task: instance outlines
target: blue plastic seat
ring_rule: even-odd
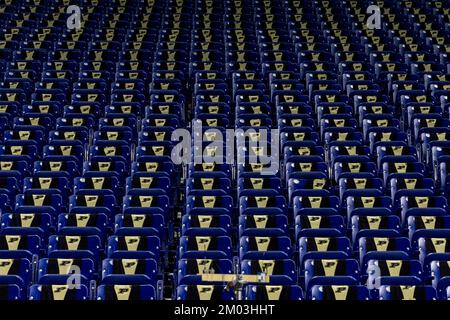
[[[30,292],[29,299],[32,300],[89,300],[89,295],[87,287],[83,285],[80,285],[79,288],[69,288],[69,285],[65,284],[44,284],[46,285],[35,284],[30,287]]]
[[[276,300],[303,300],[303,294],[302,290],[299,286],[295,285],[247,285],[245,292],[245,300],[255,300],[259,301]]]
[[[233,291],[224,287],[220,285],[181,285],[177,287],[176,294],[176,300],[180,300],[197,301],[201,300],[224,301],[235,300],[235,296]]]
[[[371,298],[369,291],[366,286],[358,285],[347,285],[316,285],[311,288],[311,299],[314,300],[324,301],[345,300],[370,300]]]
[[[232,261],[228,259],[179,259],[177,267],[177,277],[179,285],[200,284],[205,284],[202,280],[202,274],[233,274],[233,270]]]
[[[93,260],[86,258],[75,259],[65,258],[44,258],[39,260],[38,265],[38,269],[37,282],[40,284],[66,284],[72,282],[74,274],[79,274],[80,278],[80,283],[87,286],[89,285],[89,281],[93,279],[94,275],[97,271],[95,269]]]
[[[156,300],[157,296],[156,291],[154,287],[150,285],[126,284],[109,284],[107,285],[101,285],[97,287],[97,300],[111,301],[124,300],[136,300],[141,301],[152,300]]]
[[[436,291],[433,287],[429,286],[402,285],[401,285],[384,285],[380,287],[379,292],[380,300],[433,300],[437,300],[437,295]]]

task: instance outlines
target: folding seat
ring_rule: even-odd
[[[435,215],[446,215],[448,211],[448,204],[446,198],[441,196],[404,196],[400,198],[401,213],[402,221],[405,224],[408,220],[409,216],[413,216],[416,215],[420,216]]]
[[[37,283],[42,285],[49,284],[66,284],[71,281],[70,277],[77,273],[78,273],[81,284],[87,286],[92,279],[96,271],[94,268],[94,263],[91,259],[85,258],[73,259],[67,258],[44,258],[39,260],[38,265]]]
[[[387,259],[369,260],[367,269],[362,271],[365,273],[364,279],[368,276],[367,283],[374,280],[375,280],[377,285],[385,285],[410,284],[421,284],[422,280],[424,276],[421,263],[417,260],[413,260],[401,258],[399,259],[391,260]]]
[[[411,178],[399,177],[391,179],[389,183],[391,192],[391,196],[394,202],[394,204],[397,208],[400,201],[401,197],[406,196],[415,196],[413,195],[422,196],[433,196],[434,194],[435,188],[433,179],[427,178]]]
[[[399,236],[395,236],[379,237],[375,236],[371,236],[363,237],[359,238],[358,248],[359,254],[359,260],[362,268],[366,268],[369,260],[385,259],[388,260],[405,259],[409,257],[412,253],[409,239],[404,237]]]
[[[257,301],[266,300],[303,300],[303,295],[302,290],[299,286],[295,285],[247,285],[245,291],[245,300],[259,300]]]
[[[107,257],[114,259],[154,259],[158,260],[160,256],[161,245],[159,237],[153,236],[132,236],[126,235],[122,236],[118,236],[110,236],[107,243]]]
[[[445,66],[438,63],[423,61],[417,61],[410,64],[411,72],[411,74],[414,74],[420,76],[418,77],[422,77],[426,74],[441,74],[445,73]]]
[[[394,178],[423,178],[425,171],[425,167],[422,163],[418,162],[414,162],[408,161],[410,162],[387,162],[383,163],[382,171],[383,175],[383,178],[385,185]]]
[[[435,128],[434,130],[430,129],[429,132],[422,133],[418,142],[422,145],[422,152],[423,156],[428,163],[430,163],[432,159],[431,158],[431,152],[433,147],[448,147],[448,136],[450,136],[450,132],[448,128],[441,127],[443,128]]]
[[[361,103],[358,108],[359,118],[360,125],[362,126],[365,119],[372,120],[374,121],[378,119],[386,119],[393,118],[395,113],[393,107],[387,104],[383,103],[373,103],[369,102],[367,103]]]
[[[328,300],[370,300],[371,298],[370,293],[366,286],[360,285],[355,285],[316,285],[311,288],[311,300],[317,300],[321,301]]]
[[[136,175],[127,178],[126,183],[126,194],[131,195],[166,195],[170,191],[174,192],[170,186],[170,181],[169,177],[165,177],[161,176],[160,177],[142,176],[137,176]]]
[[[366,141],[369,140],[369,136],[371,132],[379,132],[382,134],[400,128],[400,123],[398,119],[388,117],[386,118],[382,118],[373,120],[371,119],[364,119],[363,122],[363,134]]]
[[[234,292],[230,289],[228,289],[221,285],[201,285],[181,285],[177,287],[176,296],[176,300],[190,300],[194,301],[203,300],[222,301],[226,301],[235,300]]]
[[[309,259],[305,261],[305,286],[308,293],[312,287],[316,285],[323,285],[344,284],[344,282],[352,283],[359,282],[360,274],[358,262],[353,259]]]
[[[88,288],[84,285],[80,285],[79,288],[70,288],[68,284],[47,284],[43,285],[35,284],[30,287],[30,291],[29,298],[31,300],[88,300],[89,298]]]
[[[392,73],[393,72],[406,72],[410,71],[408,65],[400,62],[394,61],[396,62],[379,62],[375,63],[374,67],[375,73],[377,79],[386,79],[388,74]]]
[[[58,194],[42,194],[30,192],[26,194],[20,194],[16,196],[15,207],[15,212],[18,213],[49,213],[53,215],[58,215],[62,209],[64,209],[62,196]]]
[[[46,177],[43,174],[38,177],[25,178],[23,182],[23,188],[24,194],[49,194],[56,193],[66,197],[71,193],[71,182],[65,177],[50,176]]]
[[[19,104],[13,101],[3,101],[5,102],[0,102],[0,120],[1,118],[5,125],[6,126],[10,119],[12,119],[18,116],[19,108]],[[9,122],[8,125],[9,127]]]
[[[178,116],[174,114],[150,113],[151,114],[146,114],[146,118],[141,120],[141,129],[146,131],[148,127],[152,127],[165,126],[175,128],[179,127],[179,124],[180,120]],[[168,108],[167,111],[171,111]]]
[[[132,114],[124,113],[109,113],[103,118],[99,118],[99,130],[102,131],[130,131],[135,132],[137,128],[137,124],[136,115]]]
[[[145,85],[141,80],[131,79],[120,79],[111,84],[112,92],[122,92],[143,93],[145,89]],[[161,81],[156,80],[151,83],[150,88],[161,88],[157,86],[158,83],[161,87],[164,83],[168,86],[174,86],[181,89],[181,86],[177,80],[173,81],[167,80],[165,83],[162,79]],[[135,63],[137,64],[133,63],[133,67],[139,65],[139,62]],[[121,65],[122,67],[126,64],[122,63]],[[177,86],[180,85],[180,87]]]
[[[272,236],[244,236],[240,238],[239,245],[239,254],[241,259],[289,259],[292,254],[292,249],[291,242],[289,238],[285,236],[278,237]]]
[[[227,215],[183,215],[181,223],[181,231],[182,235],[187,236],[225,236],[229,234],[231,226],[231,217]]]
[[[349,225],[352,231],[352,241],[356,249],[360,238],[365,237],[372,237],[395,236],[399,236],[401,229],[401,225],[399,217],[392,215],[378,215],[373,214],[369,215],[353,215],[349,221]]]
[[[290,179],[321,178],[326,178],[329,176],[328,167],[326,163],[322,161],[304,161],[295,159],[292,161],[286,162],[284,166],[285,168],[285,175],[287,183]]]
[[[74,122],[77,126],[81,125],[77,123],[80,123],[89,128],[93,128],[96,117],[100,116],[101,112],[100,113],[101,106],[98,102],[84,101],[79,101],[77,102],[72,102],[71,105],[64,106],[63,110],[64,112],[63,114],[66,122],[70,121]],[[85,84],[91,86],[99,84],[101,82],[94,82]],[[58,120],[60,124],[64,126],[64,120]],[[75,120],[69,120],[73,118]],[[96,89],[99,91],[101,89]]]
[[[37,71],[35,69],[36,65],[31,61],[16,61],[12,62],[8,65],[8,69],[9,70],[5,71],[4,80],[14,78],[24,78],[32,80],[34,82],[38,81]],[[5,99],[4,95],[0,95],[0,101],[13,101],[19,103],[16,99],[14,96],[14,100],[9,100]],[[37,63],[38,67],[41,64]]]
[[[333,72],[323,71],[310,71],[312,72],[307,72],[305,75],[306,87],[307,85],[308,89],[311,84],[320,83],[323,81],[326,81],[326,83],[337,83],[338,79],[338,75],[337,74]],[[319,45],[321,44],[317,44],[315,45]]]
[[[345,178],[339,179],[339,192],[341,201],[345,199],[350,196],[382,196],[384,188],[383,187],[383,181],[378,178],[360,178],[352,177],[350,178]]]
[[[125,162],[118,160],[112,160],[100,158],[95,159],[97,160],[85,161],[83,164],[83,177],[87,178],[92,177],[97,178],[104,177],[106,178],[111,177],[115,177],[120,180],[127,174],[128,170],[128,166]]]
[[[7,143],[0,146],[0,161],[8,162],[11,161],[18,162],[25,161],[28,165],[32,163],[37,157],[38,153],[37,146],[33,145]]]
[[[241,128],[245,130],[246,129],[251,127],[258,128],[268,128],[272,127],[272,122],[270,118],[266,115],[265,114],[257,115],[243,115],[241,114],[235,123],[237,128]]]
[[[326,133],[329,132],[343,132],[343,130],[347,130],[349,129],[353,131],[356,130],[357,125],[357,121],[355,119],[349,118],[351,119],[339,118],[336,118],[332,119],[322,119],[320,122],[320,134],[322,138],[323,138]]]
[[[408,231],[411,242],[415,248],[418,238],[432,236],[436,234],[443,234],[448,227],[450,223],[450,219],[446,216],[442,215],[428,215],[427,216],[425,212],[423,215],[411,216],[408,217],[407,222]]]
[[[98,286],[97,291],[97,300],[103,300],[107,301],[112,300],[137,300],[141,301],[150,300],[156,300],[157,296],[156,291],[154,287],[150,285],[128,284],[109,284],[107,285],[102,285]]]
[[[292,204],[292,200],[297,196],[315,196],[319,197],[324,196],[329,196],[331,191],[331,184],[329,179],[323,178],[311,178],[295,179],[291,178],[288,182],[288,187],[289,203]]]
[[[79,66],[76,65],[76,61],[82,61],[82,54],[81,50],[77,49],[56,49],[49,52],[48,57],[48,61],[45,65],[45,70],[69,70],[75,72]]]
[[[112,195],[83,194],[85,195],[76,195],[70,196],[69,201],[69,213],[102,213],[110,217],[114,215],[116,211],[116,196]]]
[[[185,75],[183,71],[174,68],[176,64],[172,63],[171,62],[169,66],[168,64],[169,69],[165,69],[161,68],[161,63],[155,63],[152,68],[154,68],[151,80],[160,79],[165,79],[163,80],[172,79],[176,79],[185,80]],[[147,80],[147,76],[146,73],[142,74],[137,71],[133,71],[133,75],[134,73],[136,75],[132,77],[130,78],[138,79],[142,79]],[[123,79],[131,79],[129,78],[131,77],[125,77],[125,75],[124,75]]]
[[[322,103],[318,106],[316,107],[317,115],[317,119],[318,123],[320,123],[322,119],[332,119],[336,118],[340,119],[345,118],[351,118],[353,113],[353,111],[351,107],[344,103],[335,103],[329,102],[331,103]]]
[[[299,63],[306,62],[313,62],[311,61],[320,62],[333,62],[334,58],[331,54],[325,51],[319,51],[310,50],[306,51],[303,51],[299,53],[298,58]],[[292,60],[292,58],[288,58],[287,60]]]
[[[333,165],[336,162],[347,162],[347,160],[370,161],[372,156],[368,147],[363,146],[347,145],[341,145],[339,146],[333,146],[329,148],[331,164]]]
[[[357,113],[359,109],[360,106],[369,103],[384,104],[388,104],[389,100],[388,96],[373,92],[369,91],[365,92],[366,91],[361,91],[360,94],[354,96],[353,102],[354,106],[354,110],[356,114]]]
[[[450,79],[449,75],[445,74],[425,74],[424,77],[424,84],[426,89],[430,89],[432,84],[438,84],[443,83],[441,82],[447,83]]]
[[[180,239],[180,244],[178,250],[178,257],[181,259],[185,258],[204,259],[228,259],[231,257],[232,249],[231,239],[227,236],[182,236]]]
[[[131,153],[130,146],[126,145],[122,145],[114,143],[114,141],[108,141],[104,144],[98,145],[90,147],[89,152],[89,159],[92,161],[103,161],[101,162],[110,161],[121,161],[127,164],[130,162],[131,157]]]
[[[167,218],[169,207],[169,197],[165,195],[139,195],[126,195],[123,200],[123,213],[126,214],[130,213],[131,214],[139,213],[152,214],[163,214]]]
[[[4,301],[9,300],[11,301],[16,300],[20,300],[21,298],[20,289],[17,285],[9,284],[0,284],[0,300]]]
[[[44,239],[48,236],[51,230],[52,226],[52,219],[48,213],[26,213],[6,214],[6,213],[1,216],[1,233],[8,235],[37,235]]]
[[[340,235],[344,234],[345,226],[343,217],[339,215],[319,215],[317,216],[300,214],[300,215],[295,216],[295,239],[299,240],[298,239],[302,237],[317,237],[321,236],[326,237],[340,236]]]
[[[68,161],[74,162],[78,164],[82,164],[84,157],[84,153],[85,151],[83,146],[76,144],[72,145],[64,140],[57,143],[54,140],[55,145],[48,145],[44,146],[43,151],[43,161],[59,162],[63,162]]]
[[[228,259],[179,259],[177,267],[177,281],[178,285],[193,285],[200,284],[204,283],[202,279],[202,274],[233,274],[233,268],[232,261]]]
[[[358,108],[355,108],[355,113],[357,113],[359,106],[363,103],[361,99],[372,99],[369,97],[377,97],[382,93],[380,86],[370,81],[355,81],[351,83],[347,82],[346,88],[347,94],[349,98],[349,101],[357,101]],[[376,98],[383,100],[382,96],[381,98]],[[371,101],[366,101],[369,102]]]
[[[288,224],[286,215],[277,215],[247,215],[239,217],[239,236],[281,236],[286,235],[288,230],[287,228]]]
[[[226,195],[230,194],[231,183],[228,178],[208,177],[206,178],[201,177],[197,178],[188,178],[186,182],[186,196],[192,195],[197,196],[206,195],[215,196],[222,195]]]
[[[413,135],[415,140],[413,141],[418,141],[421,136],[423,133],[434,132],[439,129],[437,128],[447,128],[450,126],[450,122],[448,119],[444,119],[439,115],[435,117],[434,117],[430,115],[425,118],[415,119],[414,119],[412,127],[413,129]]]
[[[413,285],[384,285],[379,288],[379,292],[380,300],[435,300],[437,299],[437,294],[435,289],[431,286],[423,285],[425,286]]]
[[[230,113],[230,109],[229,105],[223,102],[217,103],[211,103],[207,102],[205,103],[200,103],[195,106],[195,117],[198,118],[203,115],[203,116],[210,115],[217,115],[221,117],[229,114]],[[243,110],[243,107],[241,107],[240,110]],[[260,106],[260,103],[256,105]]]
[[[164,225],[165,219],[163,215],[158,213],[151,213],[151,214],[136,212],[138,213],[126,214],[122,214],[116,215],[115,220],[115,234],[120,235],[159,235],[162,239],[164,232],[165,227]]]
[[[269,278],[270,285],[292,285],[296,283],[297,279],[296,267],[293,260],[286,259],[267,260],[242,260],[241,265],[241,275],[259,275],[263,274]]]
[[[58,217],[58,234],[63,235],[97,235],[103,239],[108,231],[110,230],[108,216],[103,213],[76,213],[74,214],[60,214]]]
[[[309,259],[334,259],[347,258],[351,251],[351,245],[349,239],[346,237],[300,237],[299,242],[299,257],[300,267],[303,271],[303,262]]]
[[[119,182],[117,178],[113,176],[109,177],[98,176],[98,177],[92,175],[88,177],[79,177],[75,178],[74,183],[74,195],[118,195],[123,194],[119,186]]]
[[[288,146],[284,147],[283,153],[285,154],[283,158],[285,162],[323,162],[325,156],[325,152],[323,147],[319,146],[301,146],[296,145],[292,146]]]
[[[171,161],[171,143],[167,143],[163,141],[151,146],[140,146],[136,148],[136,154],[135,159],[139,162],[144,162],[149,161],[147,162]]]
[[[103,60],[105,61],[93,60],[85,60],[79,64],[79,71],[81,72],[98,71],[102,71],[106,72],[110,74],[114,73],[115,69],[114,63],[111,61]],[[116,43],[112,41],[110,42],[103,42],[102,45],[115,45]],[[91,75],[95,75],[92,72]],[[87,89],[89,88],[84,88]]]
[[[417,94],[421,93],[423,94],[425,93],[425,89],[423,85],[414,80],[406,80],[402,81],[394,81],[391,86],[390,89],[392,90],[393,102],[394,105],[399,105],[402,96],[407,96],[411,94]]]
[[[363,142],[363,137],[362,133],[353,130],[347,129],[337,131],[333,132],[326,132],[323,139],[325,148],[330,148],[331,146],[348,145],[361,146]]]
[[[48,244],[48,258],[69,258],[73,259],[82,258],[87,258],[92,260],[96,264],[100,255],[102,251],[101,240],[98,236],[94,235],[84,236],[86,235],[77,235],[73,236],[69,235],[53,235],[49,237]]]
[[[304,62],[300,64],[300,76],[303,80],[304,79],[306,74],[319,71],[322,72],[330,72],[334,73],[336,71],[336,67],[334,63],[330,62],[317,62],[310,61],[308,62]]]
[[[32,267],[29,259],[23,258],[17,258],[13,257],[10,259],[0,259],[4,271],[0,277],[0,282],[1,286],[10,285],[17,286],[21,293],[25,294],[27,288],[31,281],[32,277]]]
[[[175,174],[175,170],[174,166],[172,162],[154,162],[148,161],[150,162],[139,161],[141,162],[133,162],[131,166],[131,176],[143,177],[148,176],[150,177],[155,176],[155,177],[162,176],[166,176],[173,177]]]
[[[283,118],[296,117],[301,115],[301,117],[312,116],[312,107],[305,102],[295,102],[291,103],[285,102],[281,102],[276,106],[278,119],[279,118]]]
[[[371,152],[374,153],[378,146],[401,145],[407,146],[407,137],[405,133],[401,132],[396,129],[392,128],[385,131],[377,132],[373,132],[369,133],[369,140]]]
[[[382,168],[385,162],[401,162],[403,161],[408,162],[412,162],[417,161],[417,151],[415,147],[407,147],[400,143],[397,145],[393,144],[388,146],[379,146],[376,148],[377,158],[377,164],[379,168]]]
[[[350,222],[351,217],[355,215],[361,215],[365,216],[370,215],[388,215],[392,214],[393,209],[391,197],[381,196],[350,196],[345,199],[345,203],[347,204],[347,216]]]
[[[122,130],[118,128],[113,128],[110,130],[102,129],[104,130],[94,132],[93,143],[95,145],[108,145],[109,141],[112,144],[127,144],[131,141],[133,141],[133,133],[129,130]]]
[[[294,217],[299,215],[310,216],[320,216],[335,215],[340,214],[340,202],[338,197],[332,196],[295,196],[293,200],[293,209]]]
[[[66,177],[68,180],[79,174],[77,163],[73,161],[61,161],[45,160],[43,161],[37,161],[34,163],[33,174],[34,177]],[[22,168],[21,172],[22,171],[26,168]]]
[[[281,144],[283,147],[292,146],[298,146],[313,145],[317,144],[319,139],[319,135],[315,132],[313,132],[310,128],[304,127],[294,127],[292,128],[284,128],[281,134]]]
[[[376,163],[368,161],[364,157],[362,158],[357,156],[353,157],[349,157],[341,162],[334,162],[334,178],[337,184],[339,180],[345,178],[375,178],[377,172]]]
[[[227,84],[221,79],[210,79],[212,80],[204,79],[200,79],[195,83],[194,90],[194,95],[208,95],[214,93],[222,95],[225,95],[227,90]]]
[[[16,196],[20,191],[18,181],[15,177],[5,176],[1,176],[0,174],[0,194],[6,195],[9,203],[13,202]]]
[[[231,215],[233,207],[233,199],[229,196],[210,196],[207,195],[203,196],[187,196],[186,203],[186,210],[185,214],[190,215],[220,215],[224,214],[227,215]]]
[[[83,130],[76,127],[71,128],[67,126],[66,128],[49,132],[49,145],[54,145],[63,144],[63,141],[68,144],[78,144],[83,145],[87,144],[88,140],[88,132]]]
[[[158,266],[156,260],[152,259],[105,259],[102,263],[102,284],[121,285],[133,285],[137,284],[142,285],[147,284],[156,287],[158,272]]]
[[[241,196],[239,199],[239,210],[241,215],[264,215],[285,214],[287,210],[287,206],[285,198],[282,196]]]
[[[8,79],[7,79],[3,82],[1,82],[2,92],[5,88],[6,90],[3,92],[7,92],[8,88],[10,90],[20,90],[26,94],[28,97],[32,92],[32,90],[34,86],[33,82],[31,80],[27,79],[17,78],[19,79],[10,78]]]

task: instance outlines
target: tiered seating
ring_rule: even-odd
[[[289,300],[445,300],[449,298],[450,222],[448,200],[450,193],[450,71],[449,0],[377,1],[383,18],[380,30],[366,26],[368,1],[260,0],[139,0],[71,1],[81,9],[81,28],[69,30],[66,0],[0,1],[0,128],[0,236],[0,299],[11,300]]]

